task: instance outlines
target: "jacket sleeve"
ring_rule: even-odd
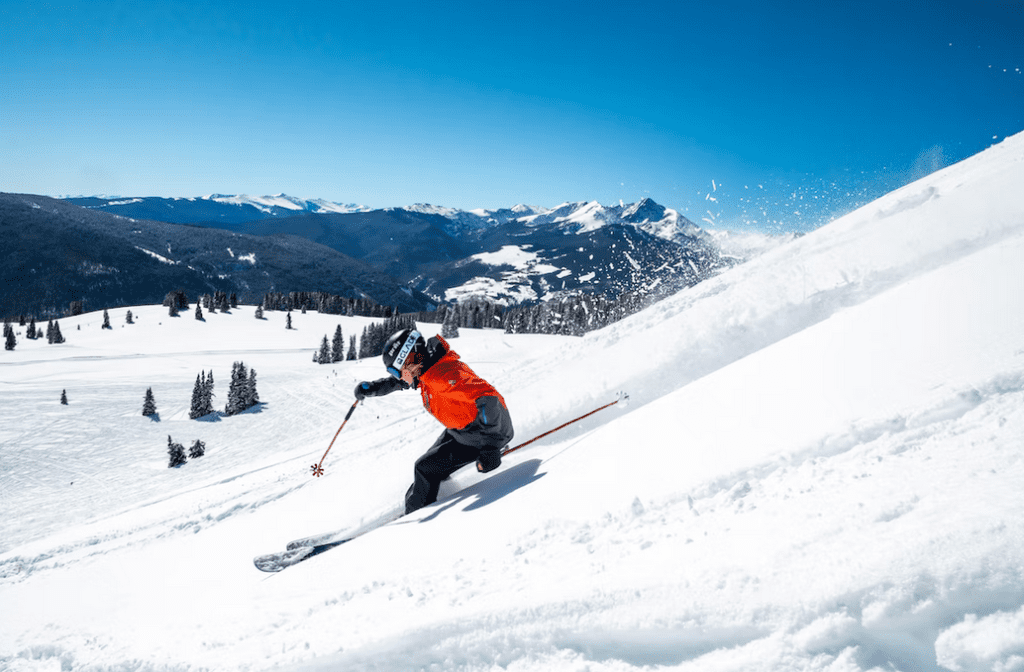
[[[355,391],[355,395],[357,399],[362,399],[366,397],[376,397],[385,396],[395,391],[410,388],[405,382],[390,376],[373,381],[365,381],[358,384]]]

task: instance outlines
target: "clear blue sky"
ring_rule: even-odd
[[[822,217],[977,152],[1024,127],[1024,3],[989,0],[763,2],[573,2],[543,1],[403,2],[159,2],[5,2],[0,6],[0,191],[53,195],[198,196],[212,193],[287,194],[381,207],[426,203],[468,209],[595,199],[606,204],[651,197],[705,226],[807,229],[820,223]]]

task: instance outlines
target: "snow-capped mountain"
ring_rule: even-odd
[[[465,210],[427,204],[377,210],[284,195],[257,197],[214,194],[200,198],[149,198],[69,199],[78,205],[133,218],[210,226],[253,235],[291,234],[301,236],[358,259],[439,300],[457,300],[478,297],[503,304],[557,298],[560,294],[583,291],[616,298],[627,292],[646,294],[694,284],[734,260],[719,254],[714,238],[677,212],[646,198],[634,204],[603,205],[597,202],[567,202],[553,208],[519,204],[509,208]]]
[[[108,196],[66,197],[62,199],[80,206],[135,219],[148,219],[172,223],[231,225],[271,218],[288,217],[300,213],[344,213],[368,211],[367,207],[355,204],[342,204],[319,199],[298,198],[282,194],[263,196],[211,194],[198,197],[112,197]]]
[[[424,204],[417,204],[402,209],[412,212],[441,216],[450,221],[449,232],[456,236],[516,221],[532,226],[557,225],[574,233],[587,233],[610,224],[628,224],[648,233],[673,242],[684,244],[704,234],[701,228],[675,210],[662,206],[648,197],[636,203],[605,206],[596,201],[582,202],[567,202],[552,208],[547,208],[520,204],[509,208],[494,210],[479,209],[467,211]]]

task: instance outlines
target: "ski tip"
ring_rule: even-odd
[[[302,560],[313,553],[315,549],[314,547],[303,547],[282,552],[261,556],[254,558],[254,566],[261,571],[268,572],[278,572]]]

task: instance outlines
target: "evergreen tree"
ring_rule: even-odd
[[[229,304],[232,309],[237,308],[238,304],[237,293],[231,292],[229,299]]]
[[[255,312],[255,318],[258,319],[264,319],[263,308],[262,304],[256,307]]]
[[[133,324],[133,315],[131,310],[128,310],[126,314],[126,323],[129,324]]]
[[[104,309],[103,314],[103,320],[102,329],[113,329],[110,323],[110,319],[109,314],[107,309]]]
[[[204,372],[202,380],[198,374],[197,376],[192,394],[189,415],[189,419],[195,419],[202,416],[203,404],[203,390],[205,386],[205,374]]]
[[[197,302],[196,305],[195,315],[195,319],[198,320],[203,321],[204,319],[202,308],[200,302]]]
[[[180,310],[187,310],[189,307],[189,302],[187,296],[184,291],[179,289],[180,290],[173,290],[166,295],[162,305],[169,306],[174,306]]]
[[[66,389],[62,391],[61,397],[59,402],[63,405],[68,405],[68,402],[66,393]]]
[[[286,316],[286,327],[287,331],[292,329],[292,317],[291,312],[288,312]]]
[[[197,439],[192,445],[189,450],[188,458],[193,459],[204,456],[205,452],[205,444],[202,440]]]
[[[332,342],[331,361],[334,362],[338,362],[343,361],[344,340],[340,323],[336,328]]]
[[[350,338],[349,347],[347,356],[347,360],[356,360],[357,356],[357,344],[356,337],[353,333]]]
[[[169,307],[169,316],[173,317],[177,317],[179,315],[179,311],[178,307],[176,303],[172,303]]]
[[[203,383],[202,400],[202,407],[203,415],[207,415],[214,412],[213,403],[214,377],[211,369],[210,374],[204,377]]]
[[[318,354],[315,361],[319,364],[326,364],[331,362],[331,357],[330,346],[326,334],[322,340]]]
[[[260,400],[256,386],[256,369],[250,369],[249,374],[244,386],[244,400],[245,408],[249,408],[258,404]]]
[[[60,330],[59,323],[56,319],[53,323],[52,336],[52,340],[49,341],[54,344],[60,344],[66,342]]]
[[[169,468],[175,468],[184,465],[187,460],[184,449],[184,447],[180,444],[174,442],[169,434],[168,439]]]
[[[17,343],[13,328],[8,325],[5,325],[5,349],[9,351],[13,351]]]
[[[374,330],[375,325],[368,325],[364,327],[360,341],[359,359],[364,359],[373,356],[373,352],[372,341],[375,337]]]
[[[27,330],[26,337],[32,340],[38,338],[36,323],[34,317],[32,317]]]
[[[459,337],[459,332],[454,307],[450,307],[447,312],[442,326],[441,335],[445,340]]]
[[[244,381],[247,376],[244,366],[241,362],[234,362],[229,387],[227,403],[225,409],[225,414],[230,416],[241,412],[244,408],[242,398],[242,391],[244,388]]]
[[[157,410],[153,393],[151,387],[147,389],[144,398],[144,403],[142,413],[143,416],[152,416],[156,414]]]

